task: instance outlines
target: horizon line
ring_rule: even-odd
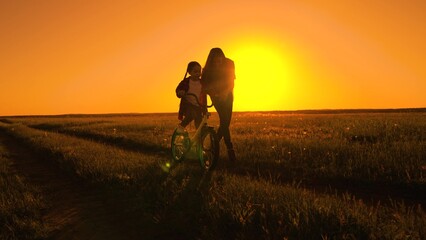
[[[258,113],[293,114],[297,113],[302,114],[333,114],[356,113],[407,113],[422,112],[426,112],[426,107],[419,108],[376,108],[340,109],[313,109],[291,110],[273,110],[235,111],[232,113]],[[9,117],[56,117],[79,116],[108,116],[119,115],[123,116],[140,115],[164,115],[177,114],[177,112],[126,112],[117,112],[115,113],[72,113],[50,114],[39,114],[5,115],[0,115],[0,117],[4,118]]]

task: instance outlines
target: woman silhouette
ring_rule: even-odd
[[[212,48],[207,58],[207,60],[202,73],[201,82],[204,90],[211,98],[220,119],[220,125],[218,131],[218,135],[219,141],[224,138],[228,153],[229,160],[235,161],[236,159],[235,153],[231,139],[229,128],[232,116],[233,100],[233,93],[235,74],[235,69],[234,62],[230,59],[225,57],[225,56],[221,48]]]

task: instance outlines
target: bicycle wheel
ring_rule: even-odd
[[[200,143],[198,147],[198,152],[201,168],[208,171],[214,169],[218,160],[219,156],[219,144],[216,132],[215,131],[212,127],[206,127],[202,132],[201,139]]]
[[[171,151],[172,159],[168,162],[164,163],[165,167],[170,168],[174,164],[183,160],[186,154],[190,148],[190,140],[187,132],[180,133],[175,130],[172,136],[171,143]]]

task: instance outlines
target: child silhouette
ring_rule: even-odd
[[[193,119],[197,129],[202,121],[202,108],[198,103],[205,104],[206,96],[203,91],[200,79],[201,73],[201,66],[197,61],[193,61],[188,64],[186,72],[184,78],[178,85],[176,89],[176,94],[178,98],[181,98],[179,110],[179,120],[183,120],[178,125],[177,132],[184,132],[186,127]],[[189,74],[189,77],[186,75]]]

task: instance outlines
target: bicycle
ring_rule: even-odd
[[[198,104],[203,108],[203,117],[199,126],[196,130],[193,136],[189,136],[188,131],[180,132],[176,128],[173,133],[171,140],[171,153],[172,159],[165,163],[165,170],[170,170],[174,165],[183,161],[194,145],[196,150],[196,155],[199,161],[202,170],[207,171],[213,170],[219,158],[219,141],[214,127],[208,125],[208,120],[211,114],[207,110],[214,105],[204,105],[200,103],[197,96],[193,94],[186,94],[186,96],[192,96],[196,99]]]

